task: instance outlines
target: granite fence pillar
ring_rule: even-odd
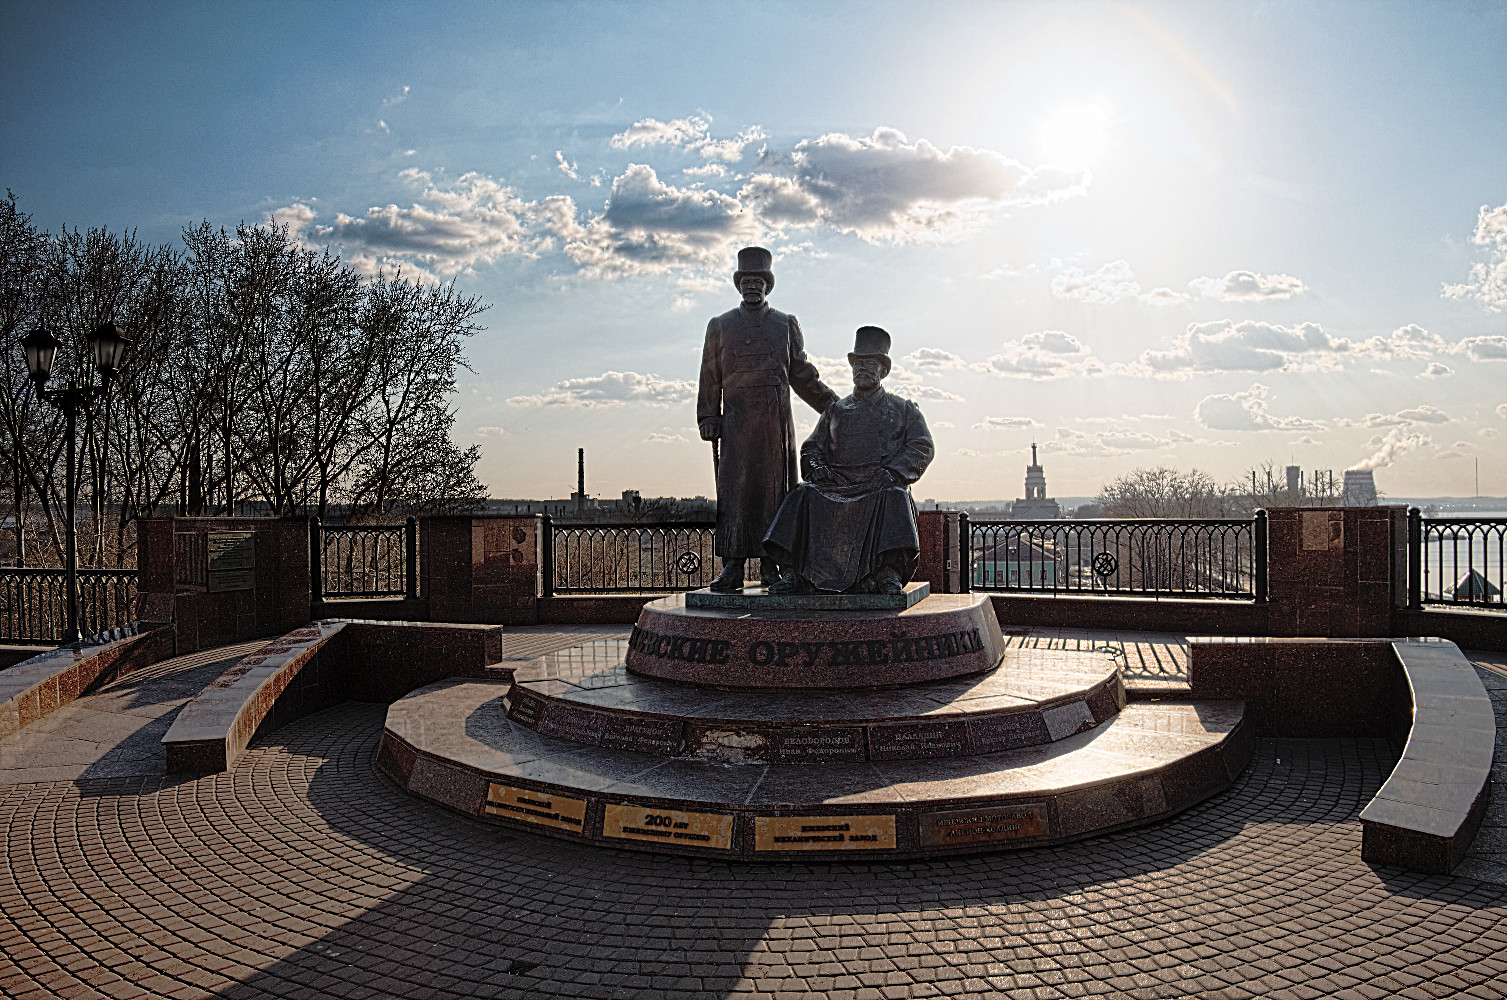
[[[929,582],[933,593],[958,593],[962,591],[960,528],[959,514],[955,511],[920,511],[918,515],[918,529],[920,537],[920,558],[914,580]]]
[[[1269,633],[1274,636],[1341,637],[1377,637],[1391,634],[1393,612],[1406,606],[1407,580],[1407,539],[1406,508],[1401,506],[1275,509],[1269,511],[1268,570],[1269,592]]]
[[[537,624],[543,567],[542,518],[536,515],[493,517],[460,515],[427,517],[420,520],[420,592],[427,598],[432,621],[486,624]]]

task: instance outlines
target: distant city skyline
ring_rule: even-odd
[[[1224,482],[1266,462],[1320,470],[1370,466],[1384,496],[1471,496],[1479,458],[1481,494],[1507,495],[1507,42],[1507,6],[1479,3],[771,4],[286,4],[23,5],[8,12],[0,69],[12,107],[0,126],[0,180],[42,229],[101,226],[165,244],[198,223],[277,222],[367,271],[397,268],[423,280],[450,280],[489,303],[457,399],[456,443],[483,447],[478,473],[494,497],[565,497],[575,488],[575,448],[586,446],[594,495],[711,496],[711,451],[695,434],[694,387],[706,319],[736,304],[730,276],[738,246],[759,242],[776,252],[774,307],[797,314],[821,374],[843,393],[854,329],[872,322],[893,333],[895,369],[886,385],[921,404],[939,448],[917,498],[1017,498],[1034,439],[1054,495],[1086,496],[1135,466],[1199,467]],[[797,401],[798,434],[816,417]]]

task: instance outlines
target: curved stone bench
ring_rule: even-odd
[[[1360,814],[1363,830],[1362,859],[1432,873],[1450,873],[1463,859],[1480,826],[1489,794],[1495,742],[1495,720],[1491,701],[1472,665],[1453,643],[1441,640],[1410,640],[1391,643],[1407,677],[1412,706],[1412,722],[1403,753],[1391,775]]]
[[[85,693],[135,670],[174,655],[174,635],[171,628],[145,627],[139,622],[75,643],[48,650],[0,671],[0,738],[8,736],[74,700]]]
[[[1490,699],[1472,666],[1453,643],[1441,639],[1199,638],[1190,639],[1189,674],[1194,698],[1243,698],[1257,735],[1288,737],[1387,736],[1404,748],[1393,772],[1361,814],[1363,859],[1430,873],[1449,873],[1463,858],[1480,825],[1489,792],[1496,726]]]
[[[313,623],[274,640],[233,665],[182,709],[162,741],[169,773],[223,771],[234,765],[256,734],[346,700],[392,702],[414,689],[446,677],[485,677],[487,665],[502,658],[501,626],[394,622],[327,620]]]

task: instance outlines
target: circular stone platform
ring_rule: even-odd
[[[509,719],[540,733],[583,744],[672,756],[736,762],[800,763],[966,756],[1047,743],[1069,736],[1109,720],[1125,705],[1125,691],[1115,657],[1107,654],[1030,649],[1010,649],[997,669],[979,676],[922,683],[902,689],[791,693],[708,691],[628,672],[624,666],[627,640],[602,640],[550,654],[517,668],[509,695]]]
[[[685,594],[662,598],[644,606],[630,639],[625,666],[635,673],[703,687],[771,691],[882,688],[982,673],[998,664],[1004,652],[1003,637],[987,594],[929,595],[914,606],[898,609],[804,610],[799,597],[784,598],[766,611],[688,607]]]

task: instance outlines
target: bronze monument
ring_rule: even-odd
[[[890,370],[890,334],[875,326],[858,329],[854,351],[850,355],[855,392],[826,409],[800,451],[804,481],[786,496],[764,540],[765,552],[776,560],[785,575],[768,589],[771,594],[811,593],[817,590],[857,593],[899,594],[917,569],[919,550],[916,511],[908,486],[920,477],[934,457],[934,444],[917,404],[886,392],[880,383]]]
[[[696,415],[702,439],[722,445],[717,470],[717,524],[714,552],[723,559],[723,570],[710,586],[715,591],[737,591],[743,587],[745,559],[765,556],[763,539],[782,501],[798,480],[790,390],[820,413],[838,399],[806,357],[801,329],[795,317],[772,309],[765,300],[774,283],[771,252],[759,246],[740,249],[733,281],[743,297],[742,305],[712,319],[706,329]],[[776,575],[774,564],[766,559],[761,567],[760,582],[772,583]]]

